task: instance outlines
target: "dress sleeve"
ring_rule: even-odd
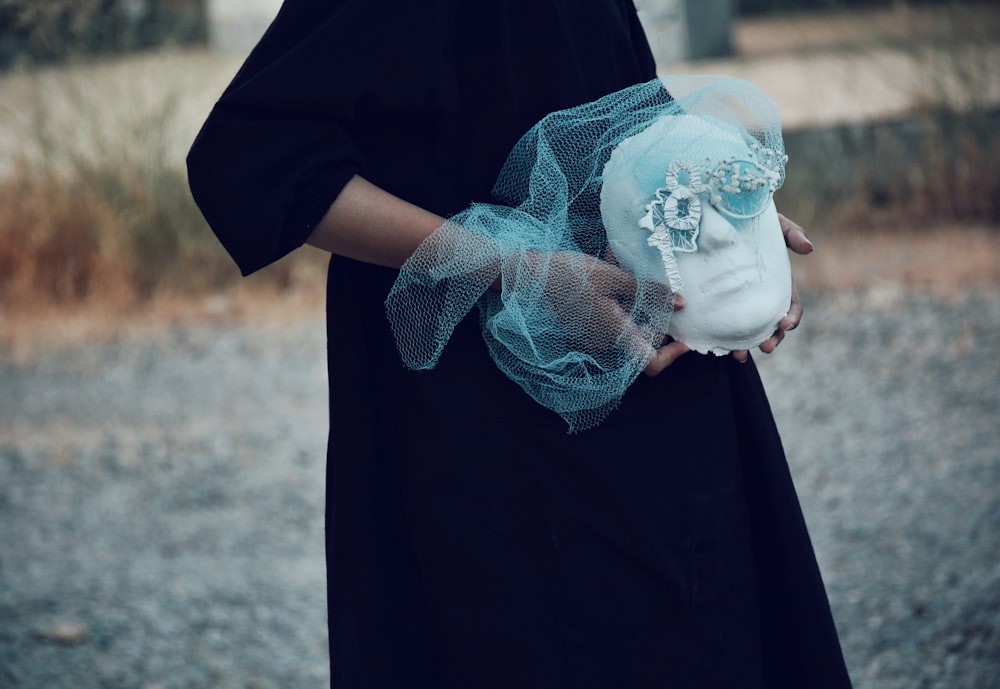
[[[214,107],[195,140],[187,159],[189,181],[194,198],[217,236],[245,276],[280,258],[302,244],[350,178],[365,169],[365,157],[355,132],[382,112],[418,111],[429,108],[447,86],[447,43],[440,35],[448,26],[434,0],[428,3],[388,2],[373,3],[368,0],[286,0],[274,21]]]

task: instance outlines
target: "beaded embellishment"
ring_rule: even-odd
[[[726,158],[712,165],[710,160],[706,162],[704,175],[700,165],[684,161],[673,161],[665,173],[665,184],[654,192],[654,199],[645,207],[647,212],[638,225],[652,234],[646,241],[662,253],[669,276],[674,263],[667,264],[666,252],[695,252],[702,212],[701,195],[707,195],[709,203],[723,214],[737,220],[754,218],[764,212],[774,192],[779,187],[787,156],[753,143],[750,147],[750,159]]]

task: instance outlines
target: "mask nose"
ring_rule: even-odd
[[[708,204],[703,204],[703,213],[700,226],[698,239],[699,251],[712,251],[731,246],[738,241],[737,230],[728,219]]]

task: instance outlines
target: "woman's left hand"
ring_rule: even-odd
[[[793,330],[799,325],[803,314],[803,310],[794,283],[792,287],[790,307],[785,317],[780,321],[774,334],[758,346],[763,353],[772,353],[784,338],[786,332]],[[800,226],[779,213],[778,217],[786,245],[792,251],[801,255],[806,255],[812,252],[814,247]],[[748,358],[748,352],[743,350],[732,352],[735,359],[744,364]]]

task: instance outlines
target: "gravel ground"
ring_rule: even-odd
[[[0,355],[0,687],[133,689],[320,687],[327,681],[322,518],[326,397],[322,322],[311,320],[289,327],[178,326],[139,337],[35,353],[28,365]],[[858,295],[806,296],[808,322],[770,358],[758,355],[817,549],[856,689],[993,689],[1000,686],[1000,445],[996,414],[1000,404],[1000,299],[989,293],[950,302],[883,289]]]

